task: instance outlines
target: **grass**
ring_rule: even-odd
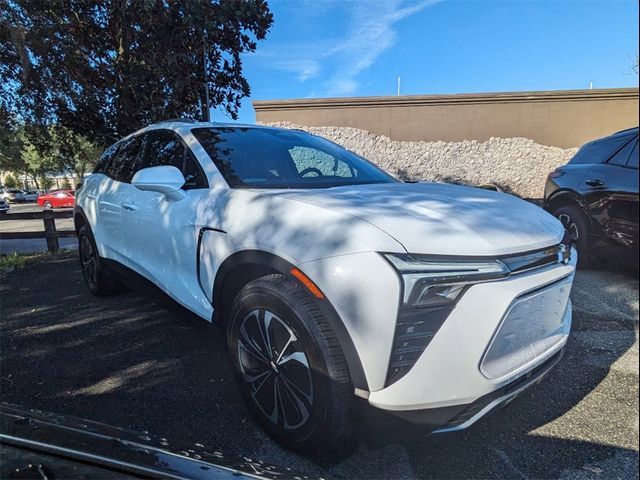
[[[9,254],[4,254],[0,255],[0,272],[7,270],[11,270],[15,268],[21,268],[38,260],[54,258],[63,255],[70,254],[62,249],[58,254],[40,253],[18,253],[14,252]]]

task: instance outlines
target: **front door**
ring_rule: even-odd
[[[179,301],[193,310],[199,310],[194,304],[200,301],[201,293],[197,283],[196,268],[197,228],[195,224],[197,205],[208,191],[208,184],[204,174],[191,152],[175,133],[167,130],[155,130],[144,135],[143,151],[137,169],[166,165],[172,165],[180,169],[185,177],[184,199],[171,199],[160,193],[140,190],[132,186],[126,200],[127,207],[123,210],[127,248],[127,254],[131,261],[136,263],[136,269]]]

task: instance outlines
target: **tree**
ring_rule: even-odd
[[[77,178],[82,180],[89,169],[93,169],[99,160],[102,150],[101,146],[88,140],[85,136],[75,133],[69,129],[58,125],[54,125],[47,128],[32,125],[26,127],[31,142],[42,155],[49,158],[56,164],[58,173],[74,173]]]
[[[56,124],[103,144],[152,122],[176,116],[203,116],[212,106],[221,106],[235,119],[242,98],[251,92],[242,70],[241,53],[255,51],[258,41],[264,38],[272,22],[272,15],[264,0],[48,0],[0,0],[0,104],[30,123]],[[207,105],[205,83],[210,94]]]
[[[4,182],[4,186],[7,188],[16,188],[18,187],[18,183],[16,179],[10,174],[9,174],[5,177]]]
[[[39,183],[37,183],[39,189],[49,190],[53,185],[53,181],[50,177],[46,176],[39,178]]]
[[[46,129],[40,126],[25,127],[5,118],[0,124],[1,137],[0,142],[0,170],[12,172],[19,175],[26,175],[39,187],[39,179],[57,171],[60,167],[52,150],[45,150],[38,148],[36,139],[45,135]]]
[[[61,185],[61,189],[66,190],[71,190],[72,188],[71,184],[68,178],[66,177],[64,177]]]

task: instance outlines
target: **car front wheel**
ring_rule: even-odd
[[[240,388],[250,408],[261,425],[272,438],[292,449],[321,456],[331,452],[347,452],[352,428],[352,387],[345,359],[334,333],[314,298],[298,283],[282,275],[270,275],[250,282],[236,295],[227,329],[227,344],[235,367]]]
[[[554,215],[558,218],[565,228],[578,252],[579,265],[582,267],[588,266],[591,252],[589,247],[588,228],[588,224],[586,216],[579,207],[572,205],[565,205],[554,211]]]

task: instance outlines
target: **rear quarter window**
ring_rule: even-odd
[[[94,173],[100,173],[104,174],[107,170],[111,161],[116,154],[120,145],[121,144],[117,143],[112,145],[105,150],[99,160],[93,172]]]
[[[614,137],[597,140],[583,145],[569,163],[572,164],[598,164],[606,162],[614,153],[626,144],[632,138],[629,136],[623,136],[619,137]]]
[[[627,166],[631,168],[638,169],[639,165],[638,139],[636,139],[634,146],[632,150],[628,161]]]
[[[130,183],[136,168],[136,165],[140,151],[141,143],[139,137],[134,137],[127,140],[121,144],[116,155],[110,163],[107,172],[109,176],[118,181],[126,183]]]

